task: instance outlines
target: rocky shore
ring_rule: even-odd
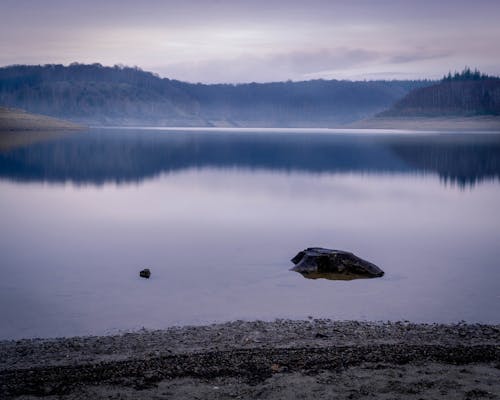
[[[108,398],[134,399],[149,398],[165,399],[246,398],[339,398],[352,399],[368,397],[386,399],[475,398],[498,399],[500,395],[500,325],[438,324],[336,322],[311,319],[307,321],[240,322],[194,327],[175,327],[161,331],[144,331],[114,336],[0,341],[0,399],[27,399],[42,396],[53,399]]]

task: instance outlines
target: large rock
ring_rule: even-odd
[[[291,261],[296,265],[291,270],[301,273],[304,277],[313,279],[322,278],[337,280],[347,280],[361,278],[371,278],[384,276],[384,272],[376,265],[360,258],[352,253],[344,251],[320,248],[308,248],[298,253]]]

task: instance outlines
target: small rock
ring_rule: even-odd
[[[139,277],[147,278],[149,279],[151,275],[151,271],[147,268],[142,270],[141,270],[139,274],[141,276]]]
[[[277,373],[280,372],[281,368],[279,364],[274,363],[274,364],[271,365],[271,369],[273,373]]]

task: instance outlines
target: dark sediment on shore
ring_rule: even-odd
[[[428,398],[445,392],[452,397],[497,398],[500,386],[500,359],[500,325],[428,325],[404,323],[382,323],[336,322],[324,320],[311,321],[237,322],[208,326],[173,328],[162,331],[146,331],[106,337],[84,337],[57,339],[40,339],[0,342],[0,391],[6,399],[22,396],[61,396],[65,398],[101,398],[118,395],[122,398],[252,398],[279,398],[302,395],[306,398],[320,398],[335,395],[341,398],[357,398],[362,394],[383,398],[414,398]]]

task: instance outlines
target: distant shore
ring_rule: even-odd
[[[377,398],[433,398],[443,396],[450,398],[500,398],[500,325],[437,324],[337,322],[311,319],[307,321],[244,322],[240,321],[216,325],[193,327],[176,327],[161,331],[145,331],[114,336],[24,340],[0,342],[0,389],[8,400],[28,396],[55,396],[59,399],[104,398],[118,396],[125,399],[152,398],[295,398],[360,398],[368,395]]]
[[[376,117],[354,122],[345,127],[360,129],[390,129],[405,130],[428,131],[457,131],[461,132],[472,131],[485,131],[500,132],[500,116],[478,116],[474,117],[400,117],[398,118]]]
[[[285,130],[289,129],[319,131],[331,129],[339,130],[346,129],[367,129],[433,131],[457,131],[461,132],[472,131],[487,131],[500,132],[500,116],[477,116],[473,117],[374,117],[346,124],[334,125],[321,125],[313,126],[297,124],[291,126],[275,127],[248,123],[232,124],[228,121],[221,120],[213,121],[206,125],[159,125],[143,126],[135,120],[136,124],[131,124],[131,120],[124,120],[124,125],[108,126],[102,126],[102,128],[125,129],[146,128],[153,129],[210,130],[224,130],[239,129],[252,131],[253,130]],[[40,133],[69,132],[87,129],[87,126],[42,115],[29,113],[18,109],[0,107],[0,134],[5,138],[8,134],[19,133]]]

